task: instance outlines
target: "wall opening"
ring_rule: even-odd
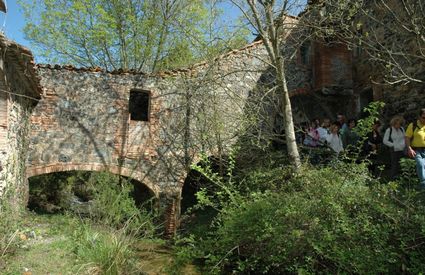
[[[305,65],[309,65],[310,63],[310,43],[308,43],[306,42],[301,45],[299,50],[300,54],[300,60],[301,64]]]
[[[96,204],[95,201],[102,201],[101,197],[105,198],[114,196],[120,201],[119,203],[126,201],[125,205],[134,201],[134,205],[141,210],[152,211],[155,200],[155,196],[149,188],[139,181],[106,172],[82,171],[68,171],[64,172],[57,172],[30,177],[28,180],[29,184],[29,193],[28,208],[38,213],[60,213],[69,211],[82,215],[90,216]]]
[[[150,103],[150,92],[145,90],[135,90],[135,89],[130,91],[129,106],[130,120],[137,121],[149,121]]]

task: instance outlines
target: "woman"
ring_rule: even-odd
[[[326,141],[328,145],[337,155],[342,151],[343,151],[343,147],[341,139],[339,135],[339,123],[337,122],[335,122],[331,125],[330,130],[330,134],[326,137]]]
[[[319,144],[319,138],[320,138],[318,130],[317,131],[318,124],[316,120],[314,120],[311,122],[311,126],[308,128],[306,137],[304,140],[304,145],[312,147],[317,147]]]
[[[405,130],[400,126],[404,123],[404,119],[400,116],[394,116],[390,122],[390,126],[385,132],[383,140],[383,143],[390,148],[391,173],[390,175],[393,180],[399,175],[400,170],[400,166],[399,161],[403,157],[405,145]]]

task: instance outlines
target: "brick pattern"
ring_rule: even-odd
[[[150,181],[141,171],[136,171],[124,167],[116,166],[118,165],[112,166],[113,165],[106,166],[96,163],[66,163],[68,164],[60,163],[49,163],[51,164],[40,166],[32,166],[26,169],[26,177],[31,177],[39,175],[57,172],[72,171],[106,171],[134,179],[144,183],[155,195],[157,197],[160,191],[157,186]]]
[[[327,88],[331,88],[337,86],[344,88],[351,89],[353,84],[351,52],[346,45],[339,43],[325,44],[318,42],[314,42],[313,45],[314,52],[313,57],[313,91],[319,91]]]

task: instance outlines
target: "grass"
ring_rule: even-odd
[[[27,271],[27,274],[45,274],[48,272],[54,274],[74,274],[73,267],[75,264],[76,258],[70,249],[72,243],[64,233],[63,228],[69,226],[67,217],[58,215],[53,216],[28,214],[21,223],[17,237],[19,241],[17,249],[11,254],[5,257],[3,266],[0,266],[0,274],[23,274]]]
[[[170,267],[175,262],[173,250],[162,240],[137,238],[136,236],[126,236],[117,231],[104,226],[96,226],[67,215],[41,215],[30,213],[21,220],[16,236],[18,244],[16,248],[4,258],[3,264],[0,263],[0,274],[10,275],[19,274],[107,274],[170,274]],[[187,274],[192,275],[199,274],[191,264],[181,268],[178,274]]]

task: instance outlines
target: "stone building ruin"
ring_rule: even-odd
[[[261,41],[257,41],[241,49],[232,51],[213,60],[194,65],[190,68],[151,74],[122,70],[109,72],[96,68],[76,68],[72,66],[46,65],[34,65],[30,51],[1,36],[0,47],[5,54],[0,57],[0,69],[2,92],[0,98],[0,198],[4,198],[5,190],[10,190],[24,198],[27,186],[27,178],[47,173],[76,170],[95,171],[107,171],[134,179],[145,185],[157,199],[165,214],[167,234],[172,234],[178,226],[183,185],[191,163],[198,161],[200,151],[210,155],[221,155],[237,141],[239,131],[249,129],[250,125],[246,125],[246,114],[258,114],[260,119],[254,120],[260,132],[275,133],[281,122],[279,99],[272,92],[268,98],[264,98],[264,93],[274,82],[271,68],[263,60],[269,59]],[[387,102],[386,113],[390,115],[402,111],[409,112],[424,104],[423,85],[385,89],[371,82],[367,75],[371,74],[366,58],[344,44],[307,40],[301,45],[288,43],[282,49],[296,50],[297,54],[287,67],[295,122],[299,123],[318,117],[332,117],[338,112],[354,117],[371,100],[382,99]],[[404,96],[408,91],[410,96]]]
[[[30,125],[30,116],[34,107],[40,99],[41,89],[38,76],[34,66],[33,56],[29,50],[0,35],[0,47],[2,55],[0,57],[0,198],[8,201],[15,209],[20,207],[27,187],[26,184],[25,164],[28,153]]]

